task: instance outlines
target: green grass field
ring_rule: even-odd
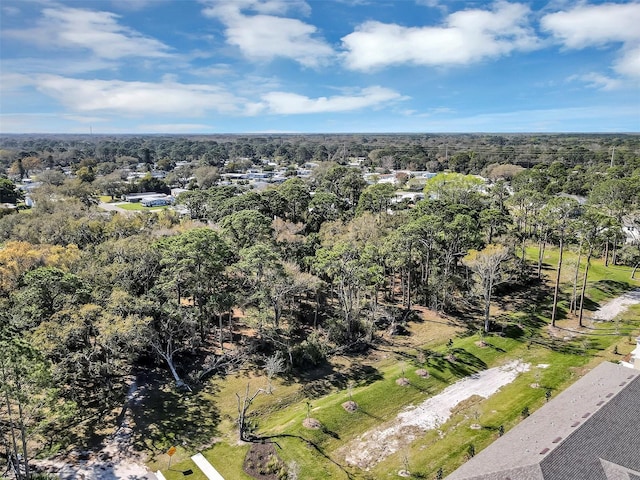
[[[118,207],[128,211],[152,211],[163,210],[171,207],[166,205],[164,206],[145,207],[142,203],[119,203]]]
[[[470,444],[478,452],[496,438],[500,425],[507,431],[520,421],[523,407],[533,411],[545,403],[547,390],[554,396],[602,361],[617,361],[634,348],[634,339],[640,328],[640,306],[632,307],[615,322],[594,322],[579,330],[575,319],[566,312],[571,289],[573,252],[567,251],[565,255],[566,268],[562,276],[561,306],[563,313],[555,331],[548,330],[550,306],[548,285],[540,302],[530,300],[509,311],[503,308],[501,316],[509,326],[507,336],[491,335],[484,338],[489,347],[479,343],[480,337],[456,327],[428,321],[408,326],[412,336],[375,350],[365,357],[338,357],[320,371],[305,374],[317,380],[275,379],[273,395],[258,395],[251,409],[257,433],[275,440],[278,455],[287,465],[294,460],[300,468],[299,479],[371,479],[394,478],[407,461],[414,478],[434,478],[439,468],[447,475],[465,461]],[[472,399],[456,408],[449,420],[437,429],[421,433],[416,440],[366,471],[347,465],[340,450],[352,440],[384,422],[391,421],[405,406],[418,404],[469,373],[520,359],[533,367],[486,400]],[[193,430],[192,422],[209,410],[210,426],[201,421],[198,438],[208,438],[212,447],[204,449],[204,454],[227,479],[250,479],[241,469],[249,445],[239,443],[235,421],[237,414],[237,393],[242,394],[249,383],[251,393],[266,386],[266,378],[257,371],[244,371],[227,377],[213,379],[205,391],[193,395],[188,406],[179,398],[166,398],[165,409],[175,402],[183,402],[184,421],[175,423],[172,428]],[[604,267],[601,260],[593,259],[587,287],[588,309],[595,310],[599,303],[640,285],[639,281],[630,281],[630,268],[615,266]],[[189,442],[178,451],[178,463],[163,472],[168,479],[184,478],[183,472],[193,469],[192,479],[200,479],[188,456],[197,452],[195,442]],[[168,458],[160,452],[182,435],[176,432],[170,436],[165,432],[152,467],[164,469]],[[554,280],[557,251],[548,247],[544,272],[549,284]],[[307,429],[301,424],[308,414],[321,422],[323,428],[316,430]],[[341,405],[350,398],[357,402],[359,409],[353,413],[346,412]],[[454,364],[443,359],[448,351],[463,360]],[[395,381],[403,375],[409,379],[410,386],[398,386]],[[431,374],[425,379],[415,374],[416,368],[424,368]],[[537,258],[537,248],[527,250],[528,257]],[[453,346],[447,350],[446,338],[453,338]],[[472,423],[480,424],[480,429],[470,429]],[[426,338],[431,350],[425,350]],[[347,387],[351,379],[351,396]]]

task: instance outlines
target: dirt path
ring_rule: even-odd
[[[396,418],[369,431],[340,448],[337,453],[345,458],[346,462],[367,470],[397,451],[409,444],[425,431],[437,428],[448,420],[454,408],[463,401],[475,395],[487,398],[496,392],[502,387],[510,383],[521,373],[529,370],[530,365],[516,360],[502,366],[489,369],[467,377],[449,386],[439,394],[428,399],[419,405],[406,408]]]
[[[141,401],[145,387],[138,384],[138,378],[130,386],[122,415],[122,420],[118,429],[105,440],[103,448],[96,452],[85,451],[73,452],[64,459],[39,460],[32,463],[40,469],[54,473],[62,480],[157,480],[156,476],[145,467],[143,457],[132,449],[131,442],[133,422],[130,413],[130,407]]]
[[[598,310],[593,313],[592,318],[593,320],[604,321],[610,321],[625,311],[631,306],[640,303],[640,289],[636,289],[622,295],[613,299],[602,306]]]
[[[109,203],[101,202],[97,205],[102,209],[108,211],[113,211],[128,215],[132,215],[132,211],[126,210],[118,206],[122,203],[126,203],[127,202]]]

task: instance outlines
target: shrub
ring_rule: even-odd
[[[319,336],[315,331],[308,338],[296,346],[294,348],[292,354],[294,363],[298,366],[318,366],[326,360],[326,348]]]

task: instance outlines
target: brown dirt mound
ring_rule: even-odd
[[[400,386],[408,386],[410,383],[408,378],[404,377],[403,377],[396,380],[396,384]]]
[[[243,469],[249,476],[258,480],[278,480],[281,476],[281,472],[286,471],[286,467],[282,460],[277,455],[274,445],[270,443],[260,444],[262,443],[253,443],[245,457]]]
[[[415,371],[416,375],[417,375],[423,378],[427,378],[429,377],[429,373],[427,370],[423,369],[419,369]]]
[[[346,402],[345,402],[341,405],[347,412],[352,413],[358,410],[358,406],[356,402],[350,400]]]
[[[313,418],[309,417],[311,418],[307,418],[303,421],[303,425],[305,428],[312,429],[320,429],[322,425],[321,424],[317,419]]]

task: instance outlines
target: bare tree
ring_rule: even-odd
[[[245,348],[226,352],[221,355],[210,355],[206,357],[201,370],[196,374],[196,380],[201,381],[209,375],[216,372],[229,372],[241,366],[248,358],[250,351]]]
[[[165,361],[171,372],[176,384],[176,388],[185,388],[189,390],[191,389],[180,376],[176,368],[174,360],[175,355],[180,352],[192,349],[199,345],[199,337],[197,329],[198,326],[197,321],[188,309],[183,307],[180,307],[163,313],[161,317],[155,321],[150,322],[149,327],[146,332],[149,343],[153,350],[161,359]]]
[[[479,279],[479,284],[484,302],[484,331],[489,332],[490,310],[490,306],[492,294],[494,287],[508,280],[509,275],[504,268],[505,262],[510,258],[510,253],[507,247],[502,245],[490,244],[481,251],[471,250],[468,255],[463,258],[463,264],[473,271]]]
[[[273,389],[272,384],[272,378],[286,370],[285,362],[281,352],[279,351],[266,359],[264,368],[266,373],[268,382],[267,389],[267,393],[271,394]]]
[[[264,393],[264,389],[258,389],[252,394],[250,394],[250,384],[247,383],[245,394],[243,395],[236,393],[237,400],[238,416],[237,422],[239,430],[239,437],[241,441],[249,441],[251,440],[247,435],[248,426],[247,419],[247,415],[248,411],[256,397],[262,393]]]

